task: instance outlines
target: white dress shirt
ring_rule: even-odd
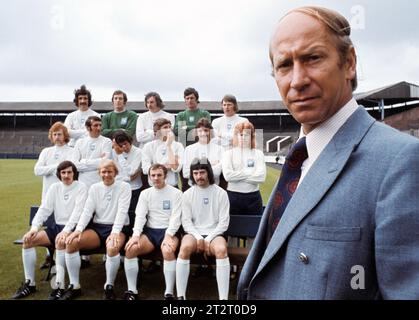
[[[305,135],[301,126],[299,140],[306,135],[306,142],[308,157],[303,163],[301,176],[298,184],[299,186],[311,167],[331,140],[333,137],[355,111],[359,107],[355,99],[353,97],[349,102],[330,118],[312,130],[309,134]]]

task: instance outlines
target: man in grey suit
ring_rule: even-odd
[[[399,132],[375,120],[353,99],[352,94],[356,87],[356,54],[350,38],[349,22],[337,12],[320,7],[303,7],[292,10],[280,20],[270,42],[270,54],[274,77],[284,102],[292,115],[301,124],[300,141],[305,140],[308,158],[302,163],[301,174],[291,198],[276,222],[272,222],[272,214],[282,201],[275,188],[270,198],[260,224],[257,236],[242,271],[238,287],[238,299],[419,299],[419,140]],[[275,230],[273,223],[278,223]]]

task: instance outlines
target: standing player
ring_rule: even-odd
[[[85,123],[88,117],[93,116],[100,117],[100,115],[96,112],[90,108],[92,104],[92,97],[90,91],[86,89],[86,85],[82,85],[79,89],[74,90],[74,97],[73,101],[76,106],[79,109],[75,111],[68,114],[63,124],[67,127],[69,133],[70,139],[68,146],[74,147],[78,139],[80,139],[87,136],[89,134],[86,130]]]

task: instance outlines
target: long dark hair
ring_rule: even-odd
[[[193,176],[193,171],[196,170],[202,170],[200,169],[206,170],[208,176],[209,184],[213,184],[215,183],[213,171],[211,165],[209,161],[206,157],[199,158],[201,159],[195,158],[193,159],[190,168],[190,178],[195,186],[196,182]]]

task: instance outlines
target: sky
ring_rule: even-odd
[[[234,94],[239,101],[281,100],[274,81],[270,74],[271,68],[268,53],[269,40],[279,18],[292,8],[304,5],[318,5],[337,10],[350,21],[352,28],[352,38],[357,52],[359,85],[357,92],[364,92],[401,81],[407,81],[419,85],[419,0],[367,0],[282,1],[278,0],[150,0],[15,0],[0,2],[0,101],[72,101],[73,90],[85,83],[96,101],[109,101],[114,90],[123,89],[131,101],[142,101],[146,92],[157,90],[165,101],[183,101],[183,90],[190,85],[199,91],[201,101],[219,101],[225,93]]]

